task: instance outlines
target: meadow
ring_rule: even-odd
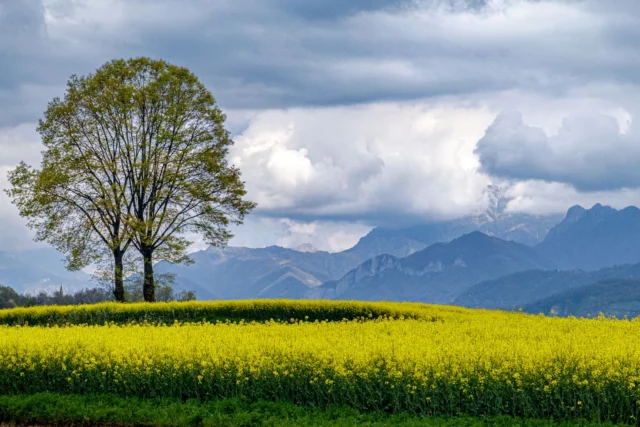
[[[174,399],[178,401],[215,402],[227,399],[248,404],[259,402],[282,402],[311,410],[343,406],[360,413],[399,414],[420,417],[484,417],[507,416],[517,419],[546,419],[604,421],[635,424],[640,414],[640,322],[635,320],[557,318],[505,312],[417,304],[295,301],[230,301],[153,304],[107,304],[79,307],[44,307],[0,311],[0,388],[4,396],[30,396],[47,393],[63,396],[109,395],[124,399]]]

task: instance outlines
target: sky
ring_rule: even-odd
[[[511,210],[542,214],[563,212],[573,204],[640,205],[640,1],[629,0],[233,0],[0,0],[0,190],[7,187],[6,173],[21,160],[37,167],[41,157],[37,123],[51,98],[63,95],[69,76],[88,74],[110,59],[149,56],[190,68],[208,88],[227,115],[227,125],[235,142],[229,160],[240,168],[251,200],[259,206],[234,233],[233,245],[260,247],[276,244],[289,247],[308,242],[323,250],[338,251],[350,247],[374,226],[397,226],[464,216],[485,206],[484,188],[491,183],[508,187]],[[0,250],[21,250],[33,247],[32,234],[4,194],[0,194]],[[195,250],[204,246],[195,236]]]

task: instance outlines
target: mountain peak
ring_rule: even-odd
[[[512,241],[500,238],[484,233],[480,231],[473,231],[457,238],[452,240],[450,243],[454,244],[461,246],[469,245],[479,247],[477,246],[483,245],[483,246],[507,243],[512,243]]]
[[[544,254],[558,262],[559,266],[565,269],[579,268],[585,270],[596,270],[603,267],[619,264],[636,263],[640,258],[640,249],[637,243],[640,238],[640,212],[637,208],[629,207],[619,211],[609,206],[597,203],[587,210],[574,206],[567,213],[565,219],[551,230],[545,239],[538,247]]]
[[[587,211],[585,208],[579,205],[575,205],[568,209],[565,220],[568,221],[575,221],[580,219]]]
[[[589,210],[579,205],[575,205],[568,209],[565,219],[558,225],[560,227],[569,225],[577,222],[585,218],[590,218],[595,219],[620,212],[609,206],[596,203]]]
[[[625,208],[620,211],[626,214],[636,215],[640,214],[640,209],[637,207],[633,206],[629,206]]]
[[[607,205],[603,205],[599,203],[597,203],[586,211],[584,216],[593,219],[591,220],[599,221],[603,219],[619,213],[619,211]]]
[[[486,234],[479,231],[473,231],[469,233],[468,233],[453,240],[453,241],[462,242],[469,241],[474,242],[488,240],[494,239]]]

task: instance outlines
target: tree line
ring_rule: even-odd
[[[58,290],[51,292],[40,291],[36,293],[19,293],[10,287],[0,285],[0,309],[53,305],[69,305],[92,304],[115,301],[115,296],[111,289],[101,287],[87,288],[66,294],[62,286]],[[172,285],[171,279],[160,276],[156,283],[156,301],[160,302],[181,301],[189,301],[196,300],[196,292],[189,290],[175,291]],[[125,280],[124,287],[125,299],[130,302],[144,302],[141,280]]]
[[[98,265],[103,279],[112,282],[111,290],[116,301],[127,301],[125,282],[128,275],[139,270],[142,276],[142,295],[145,302],[158,300],[154,263],[161,260],[177,263],[191,263],[186,251],[191,242],[186,235],[199,235],[210,245],[223,245],[232,237],[228,226],[240,223],[256,204],[244,199],[246,192],[238,167],[229,164],[226,158],[233,142],[224,126],[225,116],[208,90],[188,69],[150,58],[109,61],[88,76],[70,78],[63,98],[54,98],[49,104],[37,129],[45,146],[39,169],[22,162],[9,173],[10,188],[6,192],[35,233],[35,240],[48,242],[65,255],[67,268],[75,271],[90,265]]]

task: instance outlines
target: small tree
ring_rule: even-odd
[[[19,304],[20,300],[20,295],[12,288],[0,285],[0,308],[11,308],[15,307]]]
[[[196,294],[194,291],[190,290],[184,290],[179,292],[179,293],[175,295],[175,299],[180,302],[193,301],[197,300],[196,299]]]
[[[175,284],[175,275],[172,273],[162,273],[155,276],[156,300],[162,302],[166,302],[173,301],[177,299],[174,293],[173,285]],[[125,281],[125,291],[128,301],[144,301],[143,289],[144,275],[139,272],[132,275]]]

